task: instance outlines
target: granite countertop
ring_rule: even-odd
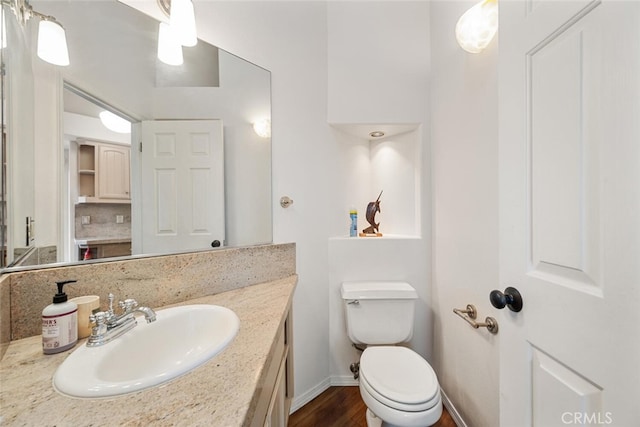
[[[268,364],[273,355],[275,339],[285,320],[297,281],[296,275],[290,277],[191,300],[175,305],[198,304],[216,304],[232,309],[240,319],[240,330],[233,342],[219,354],[203,365],[184,375],[160,386],[115,398],[95,399],[78,399],[62,396],[53,389],[52,380],[55,370],[73,350],[53,355],[43,355],[40,335],[11,342],[0,364],[0,425],[77,426],[103,425],[134,426],[160,425],[185,426],[243,426],[251,423]],[[81,340],[77,345],[83,345],[85,340]]]

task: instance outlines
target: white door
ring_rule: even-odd
[[[141,122],[142,151],[140,155],[141,172],[142,224],[142,253],[160,253],[211,248],[216,240],[221,246],[225,239],[223,128],[221,120],[163,120]]]
[[[522,294],[524,305],[518,314],[505,308],[498,317],[500,328],[500,418],[502,427],[589,425],[640,426],[640,15],[640,1],[589,1],[545,2],[500,0],[500,287],[514,286]]]

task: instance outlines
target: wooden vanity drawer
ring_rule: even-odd
[[[266,373],[262,388],[260,392],[258,401],[254,417],[250,426],[263,427],[282,427],[286,426],[290,401],[290,391],[292,382],[291,367],[289,359],[290,351],[290,316],[286,321],[275,340],[273,356],[266,369]]]

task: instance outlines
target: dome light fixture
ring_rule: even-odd
[[[100,120],[105,127],[110,130],[117,133],[130,134],[131,132],[131,123],[119,116],[109,111],[105,110],[99,113]]]

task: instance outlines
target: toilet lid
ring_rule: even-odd
[[[418,354],[406,347],[394,346],[382,346],[378,347],[369,347],[363,352],[360,362],[360,373],[370,388],[384,400],[389,400],[403,405],[416,405],[422,408],[428,408],[430,403],[439,393],[438,381],[435,373],[427,361]]]

